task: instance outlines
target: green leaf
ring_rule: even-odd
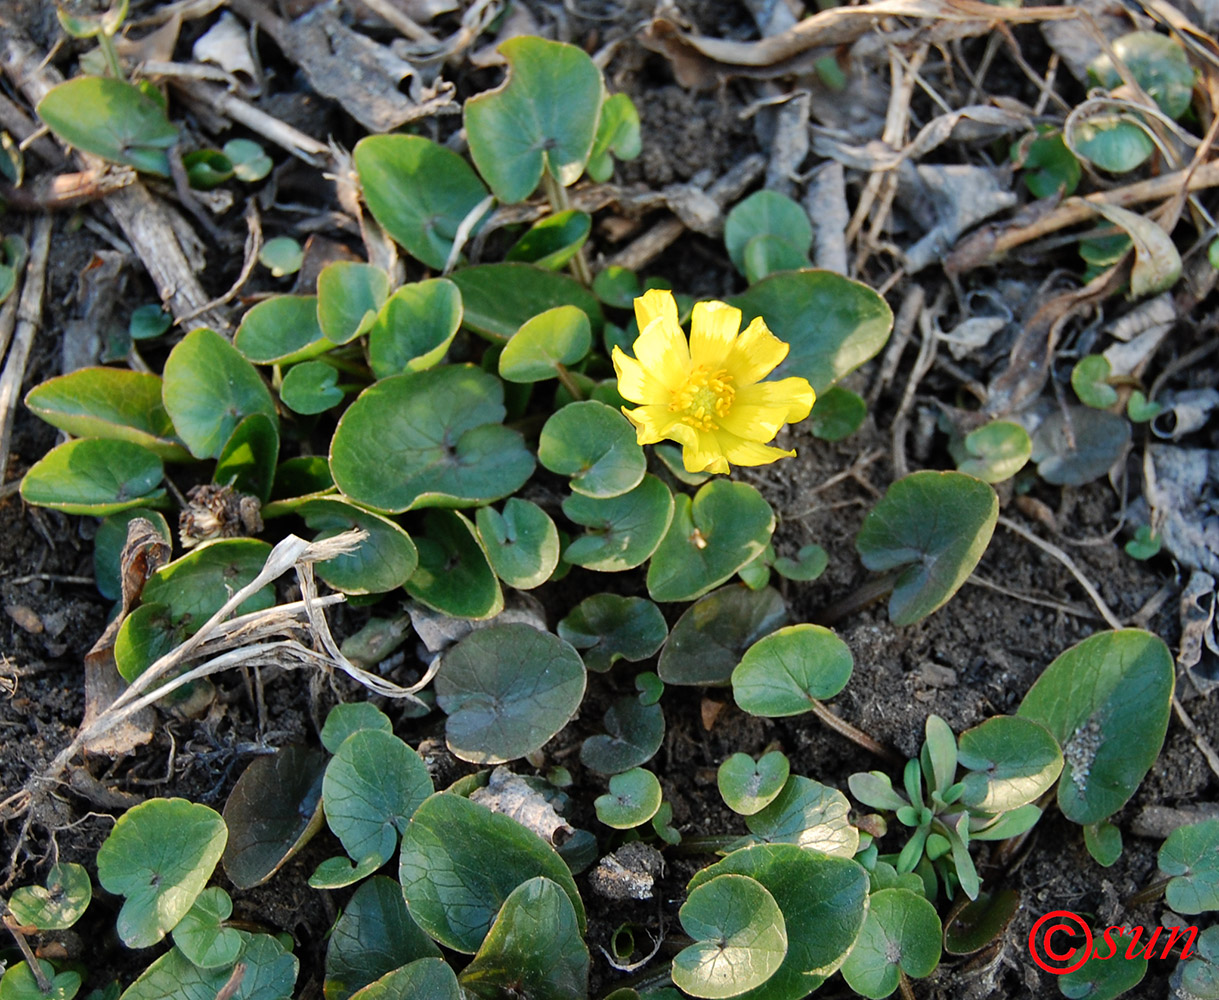
[[[87,871],[83,866],[73,863],[60,863],[52,866],[47,878],[46,886],[27,886],[13,890],[8,902],[9,910],[20,926],[35,926],[39,931],[60,930],[71,928],[84,913],[92,898],[92,884]]]
[[[1180,963],[1170,982],[1175,983],[1179,982],[1181,988],[1200,1000],[1214,1000],[1219,997],[1219,926],[1211,926],[1203,930],[1197,940],[1197,947],[1189,959]]]
[[[791,346],[788,356],[771,377],[798,376],[806,378],[819,396],[837,381],[879,353],[887,341],[893,324],[893,314],[882,298],[869,287],[827,270],[809,270],[772,275],[729,301],[743,312],[743,325],[760,315],[774,335]]]
[[[963,440],[964,453],[957,463],[958,471],[991,484],[999,483],[1011,478],[1028,462],[1032,452],[1032,442],[1026,430],[1018,424],[1004,421],[993,421],[969,433]]]
[[[1160,402],[1149,401],[1145,394],[1135,388],[1128,399],[1126,409],[1127,417],[1134,423],[1145,423],[1155,418],[1163,410],[1163,406]]]
[[[259,262],[270,271],[273,277],[279,278],[294,274],[300,270],[304,259],[303,249],[298,241],[288,236],[280,236],[268,240],[262,247],[258,256]]]
[[[94,573],[96,585],[102,596],[110,600],[118,600],[121,595],[121,555],[126,543],[129,523],[136,518],[143,518],[149,521],[159,536],[168,545],[172,545],[172,535],[163,514],[149,508],[135,507],[106,517],[101,523],[94,538]]]
[[[385,302],[369,329],[368,352],[370,368],[378,378],[432,368],[442,360],[462,322],[463,312],[461,293],[453,282],[442,277],[405,285],[399,288]]]
[[[528,1000],[578,1000],[588,995],[589,951],[583,939],[575,908],[563,888],[542,875],[521,883],[507,897],[474,958],[461,973],[460,985],[469,996],[495,1000],[510,996]]]
[[[795,558],[781,557],[774,560],[773,567],[784,578],[801,582],[810,582],[818,579],[827,567],[829,558],[825,549],[815,543],[801,547]]]
[[[744,273],[748,282],[753,284],[777,272],[797,270],[811,266],[806,251],[787,239],[768,233],[762,233],[751,237],[745,245],[743,255]]]
[[[884,772],[873,771],[853,773],[848,779],[848,786],[853,795],[862,803],[872,808],[893,811],[909,807],[910,803],[893,790],[891,779]]]
[[[189,637],[190,630],[175,622],[169,608],[165,604],[144,602],[125,618],[116,637],[114,648],[115,665],[120,676],[128,683],[132,682],[161,657],[169,653]]]
[[[187,153],[181,158],[185,169],[190,187],[199,190],[212,190],[232,178],[234,171],[232,162],[220,151],[212,149],[201,149]]]
[[[632,426],[621,413],[604,404],[592,400],[568,404],[553,414],[543,427],[538,445],[538,460],[550,471],[571,477],[570,486],[573,492],[599,499],[618,497],[640,485],[646,471],[646,459]]]
[[[663,615],[655,604],[643,598],[601,593],[585,599],[558,624],[557,633],[581,652],[587,669],[605,673],[619,658],[635,662],[654,655],[666,638],[668,631]]]
[[[272,490],[272,500],[278,502],[297,500],[334,492],[334,485],[330,473],[328,459],[324,456],[310,455],[291,458],[281,462],[277,468]],[[268,513],[264,507],[264,517]]]
[[[77,993],[81,984],[81,974],[73,969],[57,973],[49,961],[36,959],[45,977],[51,984],[51,991],[47,994],[42,992],[34,975],[27,962],[21,960],[6,970],[0,980],[0,1000],[71,1000]]]
[[[434,791],[428,771],[421,758],[404,742],[391,734],[372,729],[363,729],[345,739],[327,766],[323,782],[323,799],[327,823],[353,860],[360,861],[370,856],[377,856],[382,863],[388,860],[415,809]]]
[[[279,450],[278,424],[263,413],[253,413],[238,424],[220,452],[213,475],[213,484],[231,487],[241,493],[249,494],[265,502],[271,493]]]
[[[778,592],[769,587],[756,592],[734,583],[700,599],[685,611],[672,630],[658,660],[658,673],[665,683],[681,685],[726,684],[746,650],[764,636],[783,626],[788,619],[786,608]]]
[[[133,309],[129,322],[128,331],[130,337],[134,340],[152,339],[161,335],[168,331],[172,323],[172,318],[159,303],[150,303]]]
[[[573,278],[523,263],[505,262],[461,268],[452,275],[452,281],[459,287],[464,305],[463,322],[468,329],[493,342],[508,340],[531,318],[554,307],[569,305],[579,308],[588,316],[593,334],[599,337],[604,321],[598,298]]]
[[[178,129],[167,119],[164,107],[131,83],[109,77],[83,76],[53,87],[37,105],[37,114],[63,141],[85,152],[162,177],[170,177],[167,150],[178,141]]]
[[[313,295],[278,295],[258,303],[245,313],[234,337],[233,346],[249,361],[256,364],[289,364],[312,358],[337,346],[325,337],[318,322],[318,298]]]
[[[1122,835],[1120,829],[1105,819],[1097,824],[1090,824],[1084,827],[1085,846],[1095,861],[1103,867],[1110,867],[1120,858],[1122,851]]]
[[[326,955],[324,995],[326,1000],[345,1000],[357,991],[403,965],[421,960],[439,958],[440,951],[413,920],[407,909],[401,887],[388,877],[374,876],[357,889],[331,933]]]
[[[850,804],[841,792],[806,777],[791,775],[776,798],[757,812],[746,817],[746,825],[755,836],[766,843],[791,843],[832,856],[852,858],[859,848],[859,831],[849,820]]]
[[[1171,119],[1180,119],[1190,107],[1195,75],[1183,46],[1174,38],[1151,31],[1136,31],[1124,35],[1112,41],[1112,51],[1141,87]],[[1089,74],[1103,87],[1112,91],[1123,85],[1122,77],[1107,53],[1102,53],[1088,66]]]
[[[665,685],[656,673],[649,671],[643,671],[635,677],[635,688],[639,692],[638,699],[641,705],[653,705],[658,703],[663,694]]]
[[[683,494],[677,497],[673,521],[650,563],[647,578],[648,591],[653,600],[665,602],[691,600],[701,596],[727,580],[764,550],[774,529],[774,514],[769,505],[757,490],[747,484],[718,479],[700,487],[693,500]]]
[[[1120,415],[1086,407],[1069,407],[1065,414],[1060,410],[1054,410],[1037,428],[1032,437],[1032,458],[1042,479],[1051,484],[1077,486],[1086,484],[1104,476],[1125,451],[1131,435],[1130,422]]]
[[[232,899],[221,887],[212,887],[204,890],[173,931],[173,942],[192,963],[202,969],[231,967],[245,946],[239,931],[223,925],[232,913]]]
[[[433,609],[452,616],[476,619],[489,618],[503,610],[503,595],[472,524],[463,515],[447,510],[428,510],[424,517],[424,533],[414,537],[419,560],[417,569],[403,586],[410,595]]]
[[[916,978],[928,977],[938,965],[941,953],[941,922],[933,906],[922,896],[907,889],[891,888],[874,893],[869,898],[869,911],[859,938],[841,969],[848,985],[859,995],[877,1000],[890,996],[898,988],[900,973]]]
[[[223,152],[233,165],[234,173],[238,180],[248,183],[256,182],[266,177],[274,166],[273,162],[260,144],[252,140],[239,138],[228,141],[223,147]]]
[[[1160,536],[1153,534],[1149,525],[1140,525],[1136,530],[1134,537],[1126,542],[1124,548],[1125,552],[1134,559],[1141,560],[1151,559],[1161,550],[1162,544]]]
[[[216,539],[202,544],[186,555],[164,566],[146,582],[142,596],[144,604],[158,603],[167,606],[174,624],[185,624],[192,633],[218,611],[232,594],[252,581],[262,569],[271,550],[269,543],[249,538]],[[263,610],[275,604],[274,587],[268,584],[241,604],[237,610],[238,615]]]
[[[622,572],[642,564],[656,551],[670,525],[674,508],[673,496],[663,482],[649,474],[632,490],[618,497],[601,499],[578,495],[567,497],[562,504],[563,512],[572,521],[590,529],[567,546],[561,555],[565,562],[602,572]]]
[[[814,700],[832,698],[846,686],[853,669],[853,658],[847,645],[826,627],[809,624],[797,624],[780,629],[753,644],[745,653],[731,675],[734,698],[741,709],[753,715],[779,717],[801,714],[812,710]]]
[[[1002,936],[1020,908],[1021,896],[1016,890],[1005,889],[994,893],[983,893],[976,899],[969,902],[948,921],[944,935],[945,951],[953,955],[968,955],[979,951]]]
[[[831,442],[843,440],[859,429],[867,415],[867,404],[859,395],[840,386],[835,385],[818,394],[809,419],[809,427],[814,437]]]
[[[345,393],[338,386],[338,370],[322,361],[306,361],[292,366],[285,375],[280,390],[281,401],[294,412],[305,415],[313,415],[324,412],[342,402]]]
[[[503,384],[496,378],[470,365],[454,365],[382,379],[361,393],[341,417],[331,445],[331,470],[337,485],[355,502],[394,514],[419,506],[464,506],[488,502],[514,493],[532,474],[535,464],[519,433],[504,427]]]
[[[570,898],[581,932],[585,927],[584,908],[570,872],[563,860],[537,835],[514,820],[452,793],[439,793],[426,800],[416,813],[403,839],[399,878],[412,916],[425,931],[444,946],[468,954],[478,950],[503,902],[517,886],[540,874],[557,883]]]
[[[1111,372],[1109,361],[1102,355],[1088,355],[1078,361],[1072,369],[1071,384],[1080,400],[1086,405],[1098,409],[1107,409],[1117,402],[1118,397],[1117,390],[1108,382]]]
[[[590,57],[576,46],[527,36],[508,39],[497,48],[509,64],[509,75],[501,88],[472,97],[465,103],[464,118],[470,152],[479,171],[501,203],[518,203],[531,196],[546,170],[565,188],[581,176],[595,137],[602,98],[602,76]]]
[[[546,270],[557,271],[566,266],[585,243],[591,230],[591,215],[580,210],[570,209],[545,217],[533,226],[505,253],[505,260],[529,263]]]
[[[746,251],[751,241],[761,236],[769,236],[786,242],[803,261],[796,268],[807,262],[807,253],[812,241],[812,226],[804,209],[788,196],[769,190],[760,190],[747,197],[728,212],[724,225],[724,240],[730,259],[739,272],[747,274]]]
[[[316,750],[300,746],[287,746],[273,754],[256,757],[241,775],[226,801],[223,818],[229,831],[229,837],[221,861],[228,879],[239,889],[248,889],[264,883],[302,848],[322,825],[322,780],[326,764],[326,756]]]
[[[476,513],[476,524],[488,560],[498,577],[512,587],[522,590],[533,589],[549,579],[558,564],[560,548],[557,528],[547,513],[534,502],[511,496],[505,503],[501,513],[488,506],[479,508]]]
[[[392,724],[390,719],[379,709],[370,702],[338,703],[328,714],[320,735],[323,746],[332,754],[336,754],[346,738],[361,730],[374,730],[392,734]]]
[[[163,391],[164,404],[178,434],[196,458],[217,458],[241,420],[253,413],[262,413],[273,421],[277,420],[274,401],[255,369],[233,346],[211,330],[201,328],[193,331],[175,346],[165,363]]]
[[[377,871],[384,864],[375,855],[371,855],[354,864],[347,856],[330,858],[321,862],[307,881],[309,886],[316,889],[336,889],[345,888],[362,880]]]
[[[230,1000],[290,1000],[299,967],[297,959],[269,934],[252,934],[240,932],[243,943],[243,950],[237,962],[245,968],[239,977],[234,977],[234,965],[211,969],[200,969],[188,960],[180,949],[175,948],[154,961],[121,996],[119,1000],[213,1000],[235,978],[237,985]]]
[[[1135,258],[1130,277],[1130,293],[1133,298],[1151,295],[1171,288],[1181,276],[1182,262],[1178,251],[1169,234],[1150,218],[1116,206],[1100,203],[1090,204],[1094,210],[1109,221],[1121,227],[1130,237],[1134,245]]]
[[[644,706],[635,696],[616,699],[605,714],[603,723],[608,735],[599,733],[584,740],[580,752],[580,761],[589,769],[601,774],[612,775],[626,772],[645,763],[655,755],[663,742],[665,730],[664,713],[658,704]]]
[[[1033,802],[1055,783],[1062,770],[1063,762],[1058,743],[1047,729],[1030,719],[1016,716],[996,716],[961,734],[959,741],[960,764],[971,772],[963,780],[964,789],[960,802],[972,810],[987,813],[1005,812]]]
[[[209,807],[177,798],[148,800],[128,810],[115,825],[97,853],[98,881],[109,892],[126,897],[115,924],[120,938],[130,948],[146,948],[160,941],[187,913],[206,884],[225,847],[227,831],[222,817]]]
[[[424,997],[430,1000],[464,1000],[455,974],[443,958],[423,958],[411,962],[384,975],[352,995],[353,1000],[399,1000],[410,997]]]
[[[1161,845],[1158,857],[1159,869],[1171,877],[1164,893],[1169,906],[1177,913],[1191,915],[1219,909],[1219,820],[1208,820],[1176,828]]]
[[[587,170],[588,176],[599,183],[605,182],[612,176],[613,164],[610,154],[620,160],[632,160],[638,157],[642,150],[639,114],[631,98],[624,92],[607,97],[602,105],[595,139],[588,159]]]
[[[611,265],[595,274],[592,287],[598,299],[605,304],[616,308],[628,310],[632,309],[634,300],[643,293],[636,273],[628,268],[615,265]]]
[[[1035,198],[1068,197],[1074,193],[1082,177],[1082,169],[1077,158],[1067,147],[1060,131],[1052,131],[1035,139],[1024,148],[1023,175],[1024,182]]]
[[[855,543],[865,566],[874,571],[900,570],[889,604],[889,616],[895,625],[909,625],[933,613],[951,598],[970,575],[989,543],[998,515],[998,499],[989,485],[962,473],[922,471],[904,477],[893,484],[865,519]]]
[[[575,306],[559,306],[541,313],[527,321],[505,346],[499,358],[498,368],[500,376],[510,382],[529,383],[555,378],[560,365],[570,366],[584,358],[592,345],[591,330],[587,315]]]
[[[678,913],[682,927],[696,942],[681,951],[673,960],[672,979],[679,988],[694,997],[715,998],[733,997],[762,985],[776,973],[786,957],[788,945],[787,931],[782,912],[771,894],[756,880],[744,875],[724,874],[711,879],[692,891]]]
[[[726,874],[746,875],[758,881],[773,897],[783,915],[788,935],[788,952],[777,972],[763,985],[740,995],[750,1000],[799,1000],[817,988],[839,968],[861,931],[867,910],[868,878],[863,868],[852,860],[833,857],[788,844],[757,845],[732,852],[720,862],[696,873],[689,884],[691,892],[715,877]]]
[[[360,262],[337,260],[326,265],[319,274],[317,280],[317,301],[318,323],[324,336],[334,344],[344,344],[368,331],[389,294],[390,280],[386,272],[372,265]]]
[[[445,267],[459,229],[470,214],[487,200],[487,189],[462,157],[430,140],[416,135],[370,135],[356,144],[353,158],[366,203],[379,225],[415,258],[434,270],[441,270]]]
[[[1070,133],[1070,140],[1075,152],[1102,170],[1118,174],[1126,173],[1139,167],[1153,155],[1156,148],[1145,127],[1128,115],[1106,114],[1089,118],[1074,125]]]
[[[1081,968],[1058,977],[1059,990],[1063,996],[1077,1000],[1111,1000],[1123,995],[1140,983],[1148,970],[1148,959],[1137,952],[1138,938],[1120,931],[1116,935],[1106,929],[1104,937],[1094,942],[1093,951]],[[1125,956],[1132,944],[1136,949],[1129,959]]]
[[[126,441],[95,438],[69,440],[53,449],[28,470],[21,482],[20,495],[28,503],[74,514],[109,515],[157,501],[164,495],[164,490],[157,488],[163,478],[163,466],[160,458],[143,446]]]
[[[598,797],[594,802],[597,817],[602,823],[615,829],[630,829],[647,822],[658,812],[662,801],[662,791],[659,781],[652,772],[640,767],[636,767],[622,773],[615,774],[609,778],[609,793]]]
[[[443,654],[442,664],[434,680],[438,706],[447,713],[446,738],[450,750],[462,759],[477,763],[498,763],[527,755],[545,745],[577,712],[585,690],[586,672],[579,654],[564,640],[521,623],[491,625],[471,633]]]
[[[1062,653],[1045,670],[1024,698],[1017,714],[1043,724],[1060,743],[1066,763],[1058,788],[1058,803],[1064,815],[1075,823],[1090,824],[1106,819],[1128,801],[1159,754],[1167,729],[1174,683],[1173,659],[1163,641],[1145,631],[1129,629],[1095,634]]]
[[[155,374],[100,367],[82,369],[45,381],[30,391],[25,400],[27,407],[46,422],[75,436],[122,440],[142,445],[165,461],[190,461],[190,455],[175,436],[173,425],[162,403],[162,379]]]
[[[718,789],[726,804],[737,814],[747,816],[757,813],[776,799],[784,788],[790,774],[790,765],[786,756],[777,749],[764,754],[756,763],[749,755],[740,752],[732,754],[720,766],[717,773]]]
[[[402,586],[414,573],[418,564],[418,553],[409,535],[393,521],[336,498],[319,498],[304,502],[296,509],[310,528],[318,532],[315,541],[333,537],[345,531],[359,529],[369,534],[353,551],[315,564],[317,575],[335,590],[350,594],[384,593]]]

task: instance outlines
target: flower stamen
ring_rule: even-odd
[[[730,413],[735,396],[735,388],[730,384],[734,378],[723,368],[712,371],[705,365],[696,365],[690,372],[684,384],[674,392],[668,408],[671,412],[680,413],[682,422],[698,430],[711,431],[719,429],[713,417],[724,418]]]

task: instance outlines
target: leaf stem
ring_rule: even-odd
[[[831,712],[824,703],[816,699],[810,699],[813,712],[832,730],[870,752],[895,765],[903,765],[903,759],[895,752],[845,720]]]
[[[562,363],[556,362],[555,366],[558,379],[567,390],[574,400],[579,401],[584,399],[583,393],[568,369]]]
[[[1166,878],[1159,880],[1132,894],[1122,902],[1125,907],[1130,908],[1154,901],[1164,894],[1165,889],[1171,878]]]
[[[829,606],[813,617],[815,622],[828,627],[833,625],[852,614],[862,610],[890,593],[895,585],[899,573],[895,572],[866,582],[849,595]]]
[[[112,37],[102,30],[97,36],[98,44],[106,60],[108,67],[115,78],[122,81],[126,79]]]
[[[570,202],[565,188],[558,182],[548,166],[544,170],[542,180],[545,193],[552,210],[556,214],[570,209]],[[575,277],[586,287],[591,288],[592,284],[592,274],[582,245],[571,260],[570,267]]]
[[[899,968],[899,984],[901,995],[904,1000],[916,1000],[912,986],[905,972]]]

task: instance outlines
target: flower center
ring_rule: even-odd
[[[719,429],[713,418],[727,416],[732,407],[735,391],[731,384],[733,377],[724,369],[710,371],[707,366],[697,365],[691,371],[685,383],[673,393],[669,408],[671,412],[680,413],[682,422],[698,430],[709,431]]]

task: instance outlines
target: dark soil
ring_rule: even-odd
[[[905,757],[917,753],[927,714],[938,713],[957,731],[1014,708],[1046,665],[1066,648],[1105,626],[1077,582],[1061,564],[1000,526],[975,575],[1009,592],[970,582],[943,609],[915,626],[895,628],[881,604],[851,613],[835,626],[855,655],[855,674],[832,710]],[[91,586],[94,521],[30,508],[11,493],[0,508],[0,727],[0,800],[11,794],[73,737],[83,712],[83,656],[103,629],[110,606]],[[216,700],[200,719],[165,716],[153,744],[121,761],[87,760],[93,791],[64,786],[23,836],[20,819],[4,824],[2,860],[15,862],[9,887],[38,879],[54,858],[89,864],[121,805],[104,797],[181,796],[219,808],[253,754],[294,742],[318,743],[317,724],[336,700],[363,696],[346,683],[312,687],[300,676],[265,672],[266,715],[262,719],[241,678],[220,678]],[[1130,820],[1148,805],[1177,806],[1213,799],[1215,780],[1190,735],[1174,721],[1155,768],[1114,822],[1125,832],[1125,850],[1115,866],[1102,870],[1085,851],[1080,830],[1050,809],[1015,862],[980,852],[982,876],[1021,892],[1022,908],[998,944],[976,956],[947,959],[933,977],[914,986],[920,1000],[1058,996],[1056,985],[1030,962],[1026,937],[1035,918],[1057,908],[1099,915],[1103,922],[1158,924],[1160,903],[1125,911],[1120,901],[1155,879],[1157,842],[1130,833]],[[781,583],[794,621],[811,620],[869,579],[853,548],[863,516],[892,480],[890,429],[916,345],[858,433],[835,445],[796,432],[797,459],[739,475],[762,490],[781,517],[774,544],[782,555],[814,541],[829,550],[829,570],[814,584]],[[669,688],[664,699],[668,735],[654,765],[683,836],[745,833],[743,821],[726,808],[715,786],[716,768],[730,753],[782,749],[796,772],[843,789],[851,772],[887,766],[811,717],[761,720],[738,711],[729,691]],[[606,72],[612,88],[631,92],[644,120],[644,154],[622,176],[654,188],[685,181],[709,167],[716,175],[757,147],[753,125],[739,116],[747,100],[737,84],[695,95],[675,85],[666,62],[628,43]],[[1035,485],[1030,498],[1057,512],[1058,538],[1119,617],[1128,622],[1161,588],[1178,580],[1170,559],[1135,562],[1108,535],[1118,520],[1121,501],[1107,482],[1074,489]],[[301,964],[298,996],[320,997],[325,935],[350,892],[310,891],[304,881],[319,861],[341,850],[326,831],[267,885],[247,892],[232,890],[239,919],[294,935]],[[612,903],[581,886],[588,908],[595,996],[626,980],[601,958],[615,928],[628,920],[658,935],[673,928],[690,874],[712,859],[674,855],[652,902]],[[104,243],[67,214],[56,220],[45,324],[28,367],[26,389],[59,372],[59,333],[76,314],[71,298],[81,271]],[[593,675],[580,718],[546,746],[539,770],[559,762],[573,771],[573,824],[597,830],[591,804],[604,785],[578,763],[578,749],[614,696],[631,690],[630,674]],[[155,953],[132,954],[113,939],[114,900],[99,889],[78,934],[61,936],[70,956],[88,960],[91,989],[117,976],[126,985]],[[716,241],[689,234],[650,269],[700,297],[730,295],[743,287]],[[721,37],[750,37],[753,23],[742,5],[696,0],[680,6],[700,31]],[[21,408],[15,425],[9,478],[16,478],[55,444],[57,433]],[[291,94],[280,93],[271,109],[321,138],[341,113],[301,94],[312,114],[290,115]],[[441,718],[407,719],[391,702],[381,704],[407,742],[444,738]],[[582,595],[564,583],[537,590],[552,627]],[[1175,593],[1144,624],[1174,647],[1179,635]],[[1219,706],[1201,698],[1187,705],[1203,735],[1219,743]],[[223,291],[236,273],[233,258],[212,248],[208,290]],[[1165,997],[1171,963],[1156,962],[1132,997]],[[17,4],[36,40],[54,38],[44,5]],[[339,638],[357,629],[371,611],[353,606],[333,616]],[[292,232],[293,216],[270,209],[263,224],[271,234]],[[852,388],[865,393],[878,376],[879,359],[855,375]],[[823,484],[875,449],[878,458],[828,489]],[[951,468],[940,434],[922,464]],[[1009,491],[1001,494],[1005,515],[1033,526]],[[131,273],[132,301],[154,301],[150,284]],[[957,388],[938,373],[921,391],[939,391],[948,403]],[[612,581],[621,592],[643,591],[640,573]],[[271,289],[274,283],[261,268],[247,294]],[[239,207],[221,224],[243,233]],[[848,995],[839,978],[818,995]],[[420,668],[409,650],[400,676]],[[447,780],[470,769],[449,760]],[[290,70],[272,47],[263,56]],[[906,285],[888,295],[896,311]]]

